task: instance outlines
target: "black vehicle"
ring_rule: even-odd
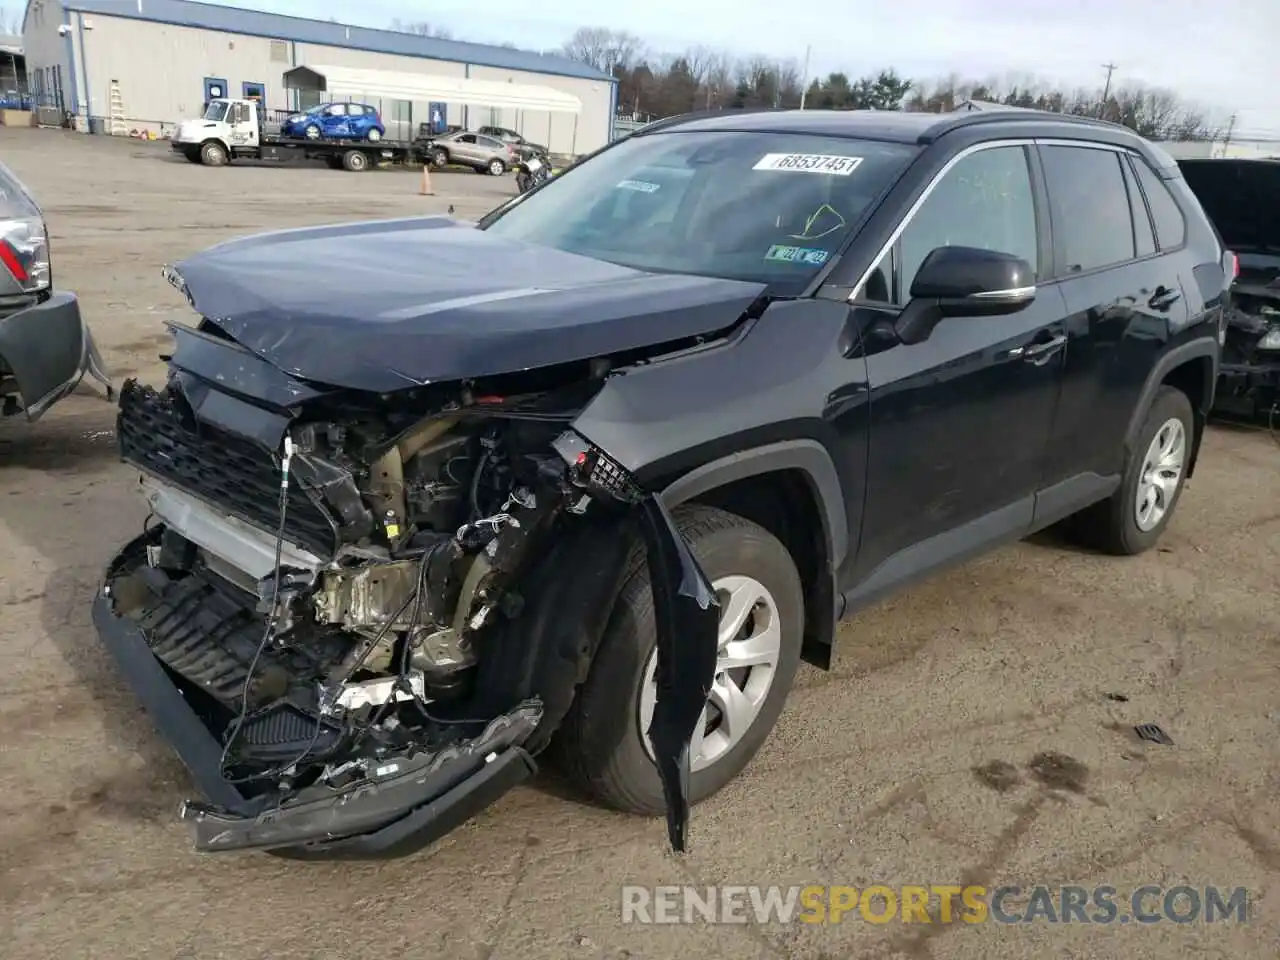
[[[87,372],[105,387],[109,398],[114,395],[100,356],[74,294],[53,289],[49,238],[41,207],[9,167],[0,162],[0,418],[21,415],[33,422],[77,387]]]
[[[1185,180],[1197,196],[1225,244],[1236,254],[1235,280],[1227,316],[1220,380],[1215,399],[1215,412],[1274,420],[1280,404],[1280,159],[1215,159],[1199,158],[1179,161]]]
[[[1171,159],[1120,126],[1030,112],[950,115],[812,111],[720,114],[659,123],[607,147],[536,191],[511,199],[473,226],[434,217],[297,230],[225,243],[175,266],[170,275],[203,320],[177,326],[166,386],[125,385],[117,427],[123,460],[139,468],[154,524],[112,561],[93,616],[105,642],[206,796],[184,808],[200,850],[267,849],[299,857],[365,857],[407,852],[447,832],[535,770],[533,757],[549,747],[577,782],[605,804],[641,814],[666,813],[672,845],[683,848],[688,807],[734,779],[771,732],[801,659],[828,666],[838,620],[920,577],[1061,521],[1079,539],[1120,555],[1142,553],[1158,541],[1194,468],[1216,379],[1230,260]]]

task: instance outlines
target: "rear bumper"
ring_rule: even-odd
[[[129,543],[111,564],[91,611],[95,628],[155,726],[187,768],[204,800],[184,803],[178,815],[191,826],[197,851],[271,850],[299,859],[386,859],[414,853],[453,830],[535,772],[537,767],[522,745],[541,720],[541,704],[532,700],[495,719],[482,733],[470,740],[461,740],[435,754],[384,758],[377,778],[342,787],[309,787],[285,802],[274,794],[248,795],[222,777],[222,746],[174,677],[154,655],[138,622],[116,610],[112,585],[118,577],[137,567],[145,553],[145,535]]]
[[[7,373],[2,374],[10,384],[3,392],[17,397],[28,420],[35,421],[55,403],[73,391],[87,372],[106,388],[109,400],[114,394],[99,353],[81,313],[77,297],[69,292],[55,292],[48,300],[0,319],[0,360]]]

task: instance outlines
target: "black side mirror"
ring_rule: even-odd
[[[1034,270],[1026,261],[1010,254],[980,248],[945,246],[934,249],[923,261],[912,283],[909,302],[894,325],[903,343],[923,342],[942,318],[1005,315],[1021,311],[1034,300],[1036,293]]]

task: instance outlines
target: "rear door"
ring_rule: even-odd
[[[1053,492],[1041,506],[1041,514],[1069,511],[1075,504],[1065,501],[1102,491],[1122,469],[1125,433],[1147,376],[1170,337],[1188,324],[1188,310],[1177,254],[1185,242],[1186,228],[1180,211],[1154,173],[1145,170],[1158,185],[1150,203],[1162,212],[1162,228],[1157,239],[1148,201],[1139,185],[1139,171],[1147,161],[1119,148],[1099,144],[1054,141],[1038,144],[1052,216],[1055,255],[1053,269],[1067,303],[1066,330],[1068,341],[1062,391],[1048,452],[1045,485],[1057,488],[1065,502],[1055,505]]]

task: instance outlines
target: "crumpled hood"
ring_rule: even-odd
[[[696,276],[652,274],[545,247],[506,240],[451,219],[436,217],[357,223],[269,233],[219,244],[172,267],[194,308],[256,355],[293,376],[329,385],[382,392],[432,382],[489,376],[596,357],[718,332],[733,325],[766,288],[761,284]]]

